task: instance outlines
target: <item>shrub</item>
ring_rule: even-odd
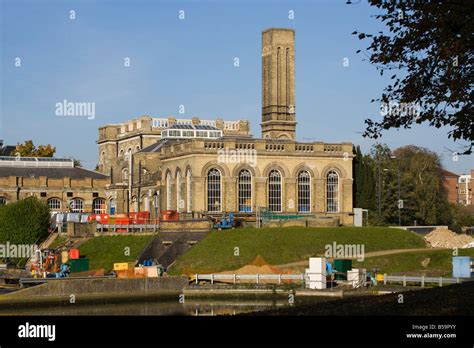
[[[50,220],[50,212],[47,204],[34,197],[30,197],[14,203],[8,204],[0,208],[0,242],[3,243],[9,242],[13,244],[38,244],[48,236],[48,228]]]

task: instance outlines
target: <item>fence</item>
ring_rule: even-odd
[[[278,285],[279,284],[286,280],[305,281],[305,274],[195,274],[195,279],[194,280],[197,285],[200,280],[210,281],[212,285],[216,281],[233,281],[234,285],[237,281],[246,280],[255,280],[257,284],[264,280],[269,280],[278,281]]]
[[[389,282],[402,282],[403,286],[407,286],[407,282],[414,283],[421,283],[421,287],[425,287],[425,283],[436,283],[440,286],[443,286],[443,284],[454,284],[459,283],[465,281],[474,280],[469,278],[456,278],[436,277],[414,276],[392,276],[384,274],[384,278],[383,282],[385,286]]]

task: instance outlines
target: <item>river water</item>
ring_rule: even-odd
[[[159,300],[147,301],[137,301],[126,303],[110,303],[87,305],[72,304],[64,305],[52,305],[37,307],[7,308],[0,308],[0,316],[25,315],[52,315],[56,316],[67,315],[138,315],[142,316],[173,315],[202,316],[225,315],[234,315],[242,313],[265,310],[284,306],[288,305],[288,300],[273,300],[268,300],[186,300],[184,304],[177,302]]]

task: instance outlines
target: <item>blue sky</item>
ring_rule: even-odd
[[[10,145],[30,139],[39,144],[49,143],[57,147],[57,156],[71,156],[81,160],[85,167],[93,168],[97,162],[98,154],[96,142],[100,125],[128,120],[145,114],[155,117],[178,116],[182,118],[200,117],[204,119],[250,119],[254,136],[260,136],[261,92],[261,30],[270,27],[287,27],[296,29],[296,94],[297,136],[299,140],[335,142],[350,141],[361,146],[365,153],[375,141],[361,137],[365,118],[379,115],[378,105],[369,101],[379,96],[386,82],[362,56],[354,53],[366,45],[350,33],[357,29],[374,33],[384,28],[371,16],[377,12],[365,3],[349,6],[342,0],[283,1],[255,0],[183,1],[119,0],[113,1],[1,0],[0,138]],[[460,145],[447,138],[447,129],[436,130],[425,126],[416,126],[413,130],[389,131],[379,140],[393,148],[409,144],[427,147],[439,153],[446,168],[460,174],[473,168],[474,156],[463,156],[454,161],[449,150],[456,151]],[[93,121],[83,117],[59,117],[55,115],[55,104],[64,100],[76,102],[95,102],[97,115]],[[130,58],[131,67],[124,67],[125,56]],[[178,112],[180,105],[184,105],[186,113],[182,116]],[[69,19],[70,9],[75,11],[76,20]],[[240,59],[240,67],[234,67],[234,56]],[[14,67],[17,56],[21,59],[21,67]],[[287,18],[290,10],[294,11],[294,21]],[[184,10],[185,20],[179,19],[179,10]],[[349,58],[349,66],[342,65],[345,57]]]

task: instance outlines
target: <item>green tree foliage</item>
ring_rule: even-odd
[[[34,145],[32,140],[27,140],[22,144],[17,144],[16,149],[12,151],[11,156],[17,156],[18,154],[22,157],[53,157],[54,153],[56,152],[56,148],[51,146],[50,144],[46,145],[42,145],[36,146]]]
[[[442,209],[446,209],[447,197],[443,184],[442,173],[442,169],[439,156],[435,153],[427,149],[410,145],[396,149],[394,153],[400,171],[401,181],[401,198],[404,202],[402,223],[409,224],[415,220],[422,224],[430,225],[437,224]]]
[[[34,197],[29,197],[14,203],[0,206],[0,242],[3,243],[9,242],[13,244],[38,244],[47,237],[50,218],[50,212],[47,204]]]
[[[448,136],[456,140],[463,140],[469,142],[465,152],[470,154],[474,143],[474,91],[472,87],[474,80],[474,56],[473,52],[474,42],[474,2],[469,0],[399,1],[369,0],[370,5],[376,7],[379,14],[374,15],[389,31],[379,31],[376,35],[357,31],[352,32],[361,40],[371,41],[365,53],[381,74],[388,72],[392,75],[380,98],[371,100],[383,103],[393,102],[420,105],[420,113],[386,113],[381,121],[367,119],[365,136],[376,138],[385,130],[392,128],[409,128],[414,124],[427,123],[435,128],[448,127]]]
[[[359,145],[353,149],[355,156],[353,161],[354,183],[353,187],[354,207],[362,208],[372,210],[376,207],[375,201],[376,197],[375,190],[375,182],[373,160],[369,155],[363,155]]]
[[[461,227],[474,227],[474,208],[471,204],[471,206],[456,205],[451,205],[453,217],[453,225]]]
[[[356,148],[354,176],[356,183],[354,192],[355,202],[364,208],[369,209],[369,217],[372,224],[398,224],[399,218],[398,200],[399,196],[403,203],[400,216],[402,225],[410,225],[416,223],[420,225],[451,224],[453,220],[453,210],[448,202],[442,179],[442,168],[439,157],[436,153],[426,149],[410,145],[398,148],[393,151],[384,144],[374,144],[369,155],[364,155]],[[379,191],[380,193],[380,214],[379,211]]]

